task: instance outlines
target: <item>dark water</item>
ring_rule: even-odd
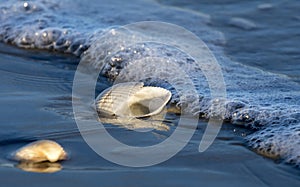
[[[244,64],[256,67],[263,70],[289,76],[293,81],[300,82],[299,74],[300,68],[299,62],[300,60],[299,46],[300,42],[299,27],[300,29],[299,14],[300,3],[297,1],[242,1],[229,0],[221,1],[216,0],[208,1],[204,0],[196,1],[192,0],[184,1],[177,1],[159,0],[160,3],[187,9],[194,11],[200,11],[210,15],[212,21],[211,26],[224,33],[226,38],[226,45],[225,50],[228,55],[234,60]],[[250,23],[246,24],[233,24],[232,18],[241,18]]]
[[[78,1],[34,1],[29,5],[35,5],[39,8],[24,9],[24,1],[1,2],[1,21],[0,38],[3,42],[0,46],[1,95],[0,100],[1,121],[0,142],[1,182],[7,186],[18,186],[23,185],[40,186],[41,182],[44,186],[78,186],[89,185],[120,186],[153,186],[157,185],[172,186],[228,186],[281,186],[285,184],[289,186],[298,186],[300,182],[299,173],[299,118],[300,92],[299,79],[299,16],[297,10],[299,3],[293,0],[286,3],[274,3],[258,7],[262,3],[258,1],[245,2],[233,1],[191,1],[179,2],[157,1],[139,1],[125,4],[121,1],[95,1],[88,2]],[[238,115],[246,114],[252,117],[248,109],[259,112],[254,121],[264,127],[257,129],[250,128],[254,123],[245,124],[245,120],[239,116],[224,125],[214,144],[204,153],[198,153],[198,146],[207,122],[201,119],[194,136],[187,146],[178,155],[163,163],[152,167],[138,168],[123,167],[109,162],[97,155],[85,142],[80,135],[73,117],[72,100],[72,87],[74,74],[80,59],[79,55],[95,41],[91,37],[96,33],[115,25],[121,25],[143,20],[158,20],[174,23],[184,27],[195,33],[205,41],[218,59],[223,71],[229,99],[243,100],[250,107],[238,112]],[[59,172],[51,174],[41,174],[21,171],[18,167],[18,163],[10,160],[10,154],[22,145],[40,139],[52,139],[62,144],[71,155],[70,159],[61,163],[63,169]],[[144,134],[134,133],[128,129],[112,125],[106,125],[109,132],[122,141],[139,145],[154,144],[165,139],[177,127],[170,124],[170,132],[156,131]],[[255,152],[272,157],[271,151],[280,156],[279,160],[271,160],[256,154]],[[99,83],[99,91],[110,86],[103,76]],[[49,34],[46,38],[40,38],[34,34],[42,29]],[[67,34],[56,36],[57,32],[62,32],[68,30]],[[274,145],[274,149],[268,152],[268,145]],[[169,118],[175,123],[178,117],[174,116]],[[235,16],[246,20],[232,20]],[[245,67],[239,63],[255,67]],[[270,14],[281,19],[274,19]],[[240,62],[235,64],[231,59]],[[255,138],[264,143],[256,142]],[[96,47],[102,45],[95,43]],[[93,53],[97,57],[97,51]],[[242,125],[238,125],[241,120]]]

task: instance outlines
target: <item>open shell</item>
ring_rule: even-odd
[[[67,158],[67,154],[61,146],[57,143],[53,141],[49,140],[39,140],[41,141],[36,141],[29,144],[21,148],[15,152],[14,157],[17,160],[21,162],[31,162],[35,163],[47,161],[52,162],[56,162],[60,160],[63,160]]]
[[[171,98],[171,92],[163,88],[157,87],[146,86],[145,88],[142,82],[133,82],[128,83],[123,83],[117,84],[107,89],[100,94],[99,95],[96,100],[97,111],[102,115],[106,115],[120,117],[133,117],[138,118],[151,116],[160,113],[165,106]]]

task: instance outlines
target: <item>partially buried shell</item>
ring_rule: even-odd
[[[49,140],[41,140],[29,144],[21,148],[15,152],[14,157],[17,160],[21,162],[31,162],[36,163],[46,161],[52,162],[56,162],[60,160],[63,160],[67,158],[67,154],[61,146],[57,143],[53,141]]]
[[[141,82],[132,82],[130,83],[123,83],[117,84],[107,89],[100,94],[99,95],[96,100],[97,110],[101,115],[105,115],[121,117],[135,117],[137,118],[142,117],[146,117],[154,115],[160,113],[171,97],[171,92],[163,88],[157,87],[146,86]]]

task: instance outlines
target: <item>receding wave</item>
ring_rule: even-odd
[[[299,166],[300,162],[300,90],[299,85],[283,77],[253,68],[244,66],[227,58],[223,52],[223,45],[225,41],[222,33],[213,30],[207,25],[210,17],[175,9],[171,10],[184,15],[185,21],[178,17],[164,19],[155,17],[152,11],[142,12],[138,10],[141,4],[137,3],[134,11],[135,16],[129,15],[126,21],[119,18],[125,15],[124,11],[118,12],[118,19],[111,13],[104,11],[104,17],[112,16],[113,22],[98,15],[102,12],[94,12],[95,20],[86,20],[86,16],[68,8],[68,3],[72,3],[72,6],[80,6],[80,1],[67,1],[63,2],[46,0],[36,1],[20,1],[14,0],[0,3],[0,41],[23,48],[40,49],[73,54],[85,61],[88,67],[101,68],[103,76],[114,81],[120,75],[124,81],[134,81],[143,74],[150,73],[159,79],[144,80],[150,85],[159,85],[172,90],[174,104],[179,101],[176,91],[168,84],[162,81],[169,77],[173,77],[178,84],[184,84],[186,77],[176,77],[176,70],[171,65],[166,73],[159,69],[163,61],[151,61],[147,63],[132,64],[133,61],[142,61],[146,58],[157,57],[174,62],[181,68],[183,68],[196,87],[200,99],[196,101],[194,97],[187,97],[177,105],[182,107],[187,103],[200,103],[200,107],[193,108],[193,114],[199,114],[203,118],[210,118],[220,105],[225,105],[226,111],[223,119],[235,125],[253,129],[256,131],[246,137],[249,146],[255,151],[265,156],[277,159],[282,159],[286,162]],[[222,69],[227,89],[227,99],[211,99],[208,85],[201,69],[196,68],[195,61],[186,54],[170,46],[144,41],[134,45],[125,45],[120,48],[121,41],[115,39],[116,35],[106,35],[115,29],[108,26],[121,25],[130,22],[138,21],[142,19],[167,21],[189,28],[206,43],[217,59]],[[109,2],[96,6],[96,8],[104,7],[109,8]],[[152,4],[157,10],[164,10],[168,8]],[[130,71],[120,73],[125,68]],[[195,22],[197,26],[192,27]]]

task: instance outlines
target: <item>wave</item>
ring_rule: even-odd
[[[143,80],[149,85],[159,85],[169,89],[173,94],[172,101],[182,107],[188,104],[192,106],[191,112],[204,118],[208,118],[213,115],[219,105],[225,105],[226,111],[223,120],[248,128],[254,129],[256,131],[246,137],[249,147],[260,154],[277,159],[282,159],[287,162],[300,167],[300,102],[299,85],[282,77],[234,62],[224,55],[223,46],[226,42],[222,33],[211,29],[208,24],[212,21],[208,15],[163,6],[150,1],[140,1],[124,6],[121,1],[116,1],[114,5],[108,1],[92,1],[87,5],[80,1],[60,1],[56,0],[24,1],[13,0],[0,3],[0,41],[23,48],[40,49],[73,54],[79,57],[89,65],[96,69],[102,69],[101,74],[111,80],[118,78],[124,81],[134,81],[147,73],[159,79],[149,79]],[[116,36],[107,34],[114,32],[116,26],[142,20],[156,20],[174,23],[188,28],[198,36],[206,43],[217,59],[222,69],[227,91],[227,99],[211,99],[206,79],[201,69],[197,68],[193,59],[183,52],[169,46],[145,41],[133,44],[127,44],[120,40],[116,40]],[[176,68],[171,64],[165,64],[169,71],[163,71],[160,66],[168,60],[176,63],[180,68],[184,69],[188,77],[176,77],[173,81],[184,86],[185,79],[191,79],[200,97],[196,99],[191,95],[180,101],[177,93],[172,86],[162,80],[172,77],[177,73]],[[164,61],[150,60],[153,56],[158,57]],[[142,62],[147,56],[150,61]],[[139,61],[139,64],[133,64],[132,61]],[[126,67],[128,71],[120,73]],[[122,9],[114,10],[121,5]],[[122,49],[121,44],[125,44]]]

